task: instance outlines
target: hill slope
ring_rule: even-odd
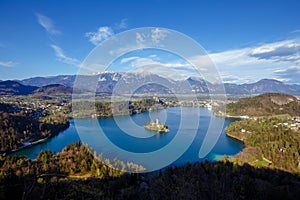
[[[64,85],[57,84],[53,84],[40,87],[32,86],[28,85],[24,85],[18,82],[14,81],[2,81],[4,82],[0,82],[0,96],[7,96],[26,95],[38,95],[51,96],[70,95],[72,94],[72,88],[64,86]]]
[[[4,81],[0,82],[0,96],[3,95],[10,95],[8,96],[15,95],[27,95],[33,93],[33,91],[37,89],[38,87],[26,85],[21,84],[15,81],[10,81],[10,80],[8,81]]]
[[[34,91],[35,94],[52,95],[71,95],[72,93],[72,88],[64,86],[65,85],[56,84],[53,84],[45,86],[39,88]]]
[[[26,79],[19,81],[21,83],[25,85],[31,85],[33,86],[40,87],[53,84],[59,84],[64,85],[68,87],[72,87],[76,77],[75,75],[58,75],[58,76],[40,77],[35,77]]]
[[[233,116],[241,116],[245,115],[250,116],[264,116],[269,115],[288,114],[294,116],[300,115],[300,104],[296,97],[291,95],[276,93],[266,93],[268,94],[263,94],[255,97],[245,98],[240,99],[238,102],[227,104],[227,114]]]

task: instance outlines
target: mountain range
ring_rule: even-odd
[[[0,96],[6,96],[27,95],[34,95],[45,96],[50,95],[48,96],[65,95],[71,95],[72,93],[72,88],[59,84],[52,84],[40,87],[27,85],[24,85],[18,82],[9,80],[7,81],[1,81],[0,84]]]
[[[0,82],[0,95],[15,95],[28,94],[45,91],[45,86],[51,85],[52,90],[48,88],[47,91],[55,92],[56,91],[52,88],[59,87],[59,91],[71,92],[75,82],[75,86],[84,90],[93,90],[93,83],[97,83],[96,90],[97,93],[101,93],[110,94],[117,91],[124,93],[136,93],[140,94],[149,92],[163,94],[193,92],[201,94],[208,94],[209,92],[217,89],[218,85],[209,82],[197,77],[191,77],[185,80],[175,80],[159,76],[158,75],[146,72],[135,73],[115,72],[104,72],[92,75],[63,75],[44,77],[35,77],[23,80],[5,81]],[[228,95],[250,95],[266,93],[283,93],[300,96],[300,85],[289,85],[277,80],[269,79],[263,79],[257,82],[248,84],[240,84],[226,83],[224,84],[225,90]],[[81,80],[76,82],[76,79]]]

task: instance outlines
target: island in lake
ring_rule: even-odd
[[[144,128],[149,130],[154,131],[158,133],[164,133],[169,132],[168,126],[163,123],[159,122],[159,120],[157,119],[152,122],[148,122],[150,123],[145,124]]]

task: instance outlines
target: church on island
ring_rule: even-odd
[[[161,122],[160,123],[158,119],[155,119],[155,120],[146,124],[145,124],[144,128],[149,130],[154,131],[158,133],[164,133],[169,132],[168,126]]]

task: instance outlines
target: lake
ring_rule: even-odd
[[[53,152],[58,152],[71,142],[75,143],[78,139],[87,144],[98,153],[102,152],[104,156],[112,159],[117,157],[121,160],[129,162],[136,161],[137,158],[132,159],[133,155],[142,157],[148,160],[148,152],[153,152],[158,153],[169,147],[167,159],[164,158],[162,153],[157,156],[157,154],[149,155],[150,158],[160,163],[168,159],[168,165],[182,165],[188,162],[193,163],[193,162],[206,160],[213,161],[220,160],[224,154],[231,156],[236,154],[242,150],[244,144],[226,136],[225,131],[225,127],[235,120],[231,119],[226,119],[221,133],[216,143],[210,152],[203,158],[199,158],[199,150],[202,144],[208,128],[211,118],[216,118],[208,108],[183,107],[173,107],[153,112],[147,112],[130,116],[106,117],[101,117],[97,119],[74,119],[70,120],[70,127],[56,136],[50,139],[45,142],[14,153],[13,155],[23,155],[35,160],[39,152],[45,150],[49,149]],[[158,119],[169,127],[170,132],[164,134],[160,134],[144,129],[144,124],[155,119]],[[199,122],[194,126],[184,126],[190,122],[195,121],[195,116],[199,116]],[[173,141],[177,139],[181,141],[174,146]],[[177,138],[181,130],[182,134],[179,139]],[[180,147],[181,144],[188,145],[185,147]],[[185,125],[180,122],[185,119]],[[183,154],[175,153],[180,150]],[[156,169],[149,165],[148,168]],[[194,115],[197,110],[198,115]],[[175,158],[171,159],[174,154]]]

